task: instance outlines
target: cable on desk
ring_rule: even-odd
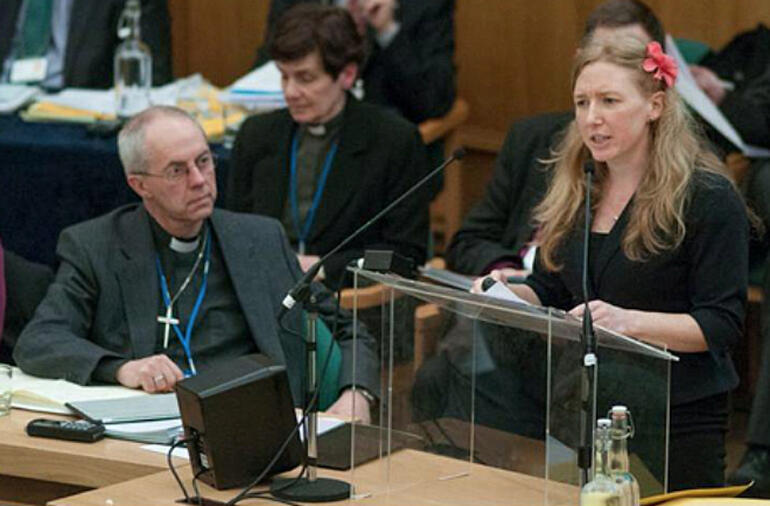
[[[195,495],[194,499],[196,504],[199,506],[203,506],[203,499],[199,491],[197,484],[197,479],[208,470],[204,468],[198,471],[193,477],[192,482],[192,487],[194,491]]]
[[[184,502],[189,505],[190,502],[190,497],[185,488],[173,464],[172,456],[174,449],[182,445],[187,443],[188,439],[181,437],[175,440],[171,445],[167,453],[167,463],[170,470],[173,476],[180,488],[184,496]],[[192,485],[195,485],[194,481]]]

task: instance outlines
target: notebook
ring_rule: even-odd
[[[176,418],[180,417],[176,394],[169,393],[119,399],[97,400],[69,402],[65,404],[76,413],[93,422],[100,422],[105,424],[116,423],[161,420]]]

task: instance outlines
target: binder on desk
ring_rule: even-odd
[[[171,419],[180,417],[176,394],[169,393],[119,399],[95,400],[74,402],[65,404],[76,413],[93,422],[100,422],[105,424],[114,423],[147,421]]]

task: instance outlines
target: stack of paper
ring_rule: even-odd
[[[25,105],[35,97],[41,91],[36,87],[23,85],[7,84],[0,84],[0,113],[11,113]]]
[[[56,380],[37,377],[25,374],[18,368],[14,367],[12,381],[12,407],[50,413],[73,414],[71,410],[65,406],[66,403],[90,400],[115,399],[149,395],[139,390],[131,389],[120,386],[92,386],[86,387],[60,379]]]
[[[233,83],[222,95],[222,100],[226,102],[243,105],[249,109],[266,110],[285,107],[285,102],[281,86],[281,74],[274,62],[270,61],[264,65],[250,72]]]

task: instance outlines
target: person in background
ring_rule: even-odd
[[[53,89],[69,87],[88,88],[109,88],[113,86],[113,57],[120,40],[117,35],[118,23],[125,1],[121,0],[3,0],[0,4],[0,82],[13,82],[18,76],[22,81]],[[170,38],[170,20],[166,0],[141,0],[141,38],[148,45],[153,57],[153,85],[160,85],[172,81]],[[39,61],[41,72],[25,72],[18,63]]]
[[[426,173],[425,150],[416,127],[396,114],[376,105],[359,102],[348,93],[357,76],[363,57],[362,39],[350,14],[345,9],[311,4],[299,4],[286,12],[274,28],[270,48],[282,76],[282,84],[288,107],[271,113],[256,115],[245,121],[236,137],[225,205],[235,211],[262,214],[281,220],[302,266],[306,270],[392,201],[404,193]],[[393,250],[421,265],[426,260],[428,235],[428,198],[419,190],[403,202],[326,262],[322,276],[330,288],[336,289],[345,280],[345,269],[350,261],[362,257],[365,249]]]
[[[117,142],[128,185],[142,198],[142,203],[123,206],[103,216],[63,230],[56,250],[61,263],[55,280],[15,347],[14,357],[21,369],[33,375],[65,379],[81,384],[114,383],[151,392],[170,392],[178,381],[233,357],[259,352],[286,366],[295,403],[301,406],[304,371],[303,316],[299,307],[287,312],[281,323],[276,319],[284,297],[302,275],[279,223],[272,219],[213,209],[216,196],[215,160],[200,125],[185,112],[175,107],[153,106],[131,119],[122,129]],[[337,319],[340,331],[336,337],[342,354],[338,398],[328,411],[369,419],[369,401],[363,390],[373,397],[379,388],[376,345],[362,326],[358,331],[358,344],[354,348],[351,315],[336,312],[332,294],[318,284],[310,288],[317,297],[319,315],[331,329]],[[348,388],[355,382],[358,390]]]
[[[334,5],[345,7],[351,14],[358,30],[366,39],[367,56],[360,69],[359,76],[363,81],[364,100],[394,108],[410,121],[418,123],[430,118],[439,117],[448,112],[455,98],[455,73],[453,61],[454,45],[454,0],[337,0],[333,0]],[[318,0],[272,0],[268,20],[265,41],[258,53],[257,66],[274,57],[269,50],[269,41],[281,16],[293,6],[302,3],[325,3]]]
[[[539,245],[534,271],[523,284],[510,285],[515,294],[534,304],[569,310],[574,316],[583,317],[582,264],[583,201],[587,190],[596,196],[590,239],[589,298],[594,324],[646,341],[663,343],[681,359],[671,365],[671,409],[669,459],[669,490],[723,486],[729,391],[739,382],[730,354],[741,335],[746,302],[749,222],[742,198],[723,173],[725,168],[696,132],[690,116],[673,87],[677,73],[676,63],[653,41],[646,45],[635,37],[593,39],[577,53],[573,71],[573,97],[576,116],[551,158],[555,175],[534,215],[539,227]],[[583,167],[590,160],[596,165],[596,176],[591,189],[586,189]],[[492,271],[489,276],[506,283],[501,271]],[[473,288],[480,292],[481,277]]]

